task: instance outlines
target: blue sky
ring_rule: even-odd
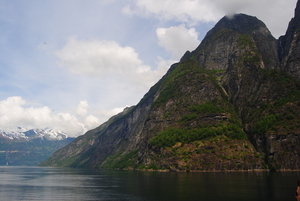
[[[276,39],[285,33],[288,23],[293,16],[296,0],[262,0],[258,2],[251,0],[181,0],[174,1],[166,0],[61,0],[0,0],[0,46],[1,50],[0,61],[0,128],[13,128],[17,126],[40,128],[49,127],[66,132],[71,136],[77,136],[92,128],[96,127],[118,112],[122,111],[124,107],[137,104],[150,87],[163,76],[171,64],[177,62],[186,50],[193,50],[198,46],[205,35],[221,17],[227,14],[238,13],[244,13],[255,16],[264,21]]]

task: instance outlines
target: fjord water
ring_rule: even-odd
[[[284,201],[295,200],[294,195],[297,178],[300,178],[300,172],[226,172],[204,173],[190,173],[156,172],[126,171],[106,170],[76,169],[68,168],[25,167],[0,166],[0,200],[85,200],[148,201],[168,201],[187,200],[191,201],[195,200],[200,201],[232,201],[236,200],[241,201]]]

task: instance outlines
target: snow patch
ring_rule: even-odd
[[[17,129],[1,129],[0,127],[0,138],[3,138],[13,140],[30,140],[39,138],[48,140],[53,141],[63,140],[67,138],[68,138],[67,134],[63,132],[59,131],[55,131],[49,128],[41,129],[31,129],[20,127],[15,128]]]

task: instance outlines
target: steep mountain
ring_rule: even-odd
[[[290,22],[287,30],[285,35],[279,38],[279,56],[281,63],[284,68],[285,71],[294,76],[299,80],[300,78],[300,54],[299,56],[300,49],[300,45],[299,47],[300,41],[300,1],[297,1],[297,6],[295,10],[295,16]]]
[[[272,36],[266,25],[255,17],[242,14],[222,18],[207,34],[201,43],[194,51],[185,53],[180,62],[172,65],[166,75],[156,84],[149,91],[137,105],[126,109],[121,113],[113,117],[107,122],[79,137],[65,147],[57,151],[47,160],[40,164],[46,166],[61,166],[99,168],[141,169],[154,169],[178,171],[248,170],[259,169],[279,170],[284,169],[299,169],[300,159],[300,88],[299,31],[300,5],[298,1],[294,17],[289,26],[286,35],[277,40]]]
[[[28,129],[20,127],[14,129],[0,129],[0,165],[38,165],[42,161],[46,160],[55,151],[71,142],[75,138],[69,138],[65,133],[58,131],[54,131],[48,128],[46,129]]]

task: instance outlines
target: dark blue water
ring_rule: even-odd
[[[127,171],[99,170],[60,168],[26,167],[22,167],[0,166],[0,200],[70,200],[74,201],[79,200],[92,200],[145,201],[176,201],[178,200],[191,201],[195,200],[200,201],[269,201],[295,201],[294,193],[296,189],[296,184],[297,178],[300,178],[300,172],[250,172],[244,173],[238,172],[232,173],[228,172],[224,173],[173,173],[151,172]]]

